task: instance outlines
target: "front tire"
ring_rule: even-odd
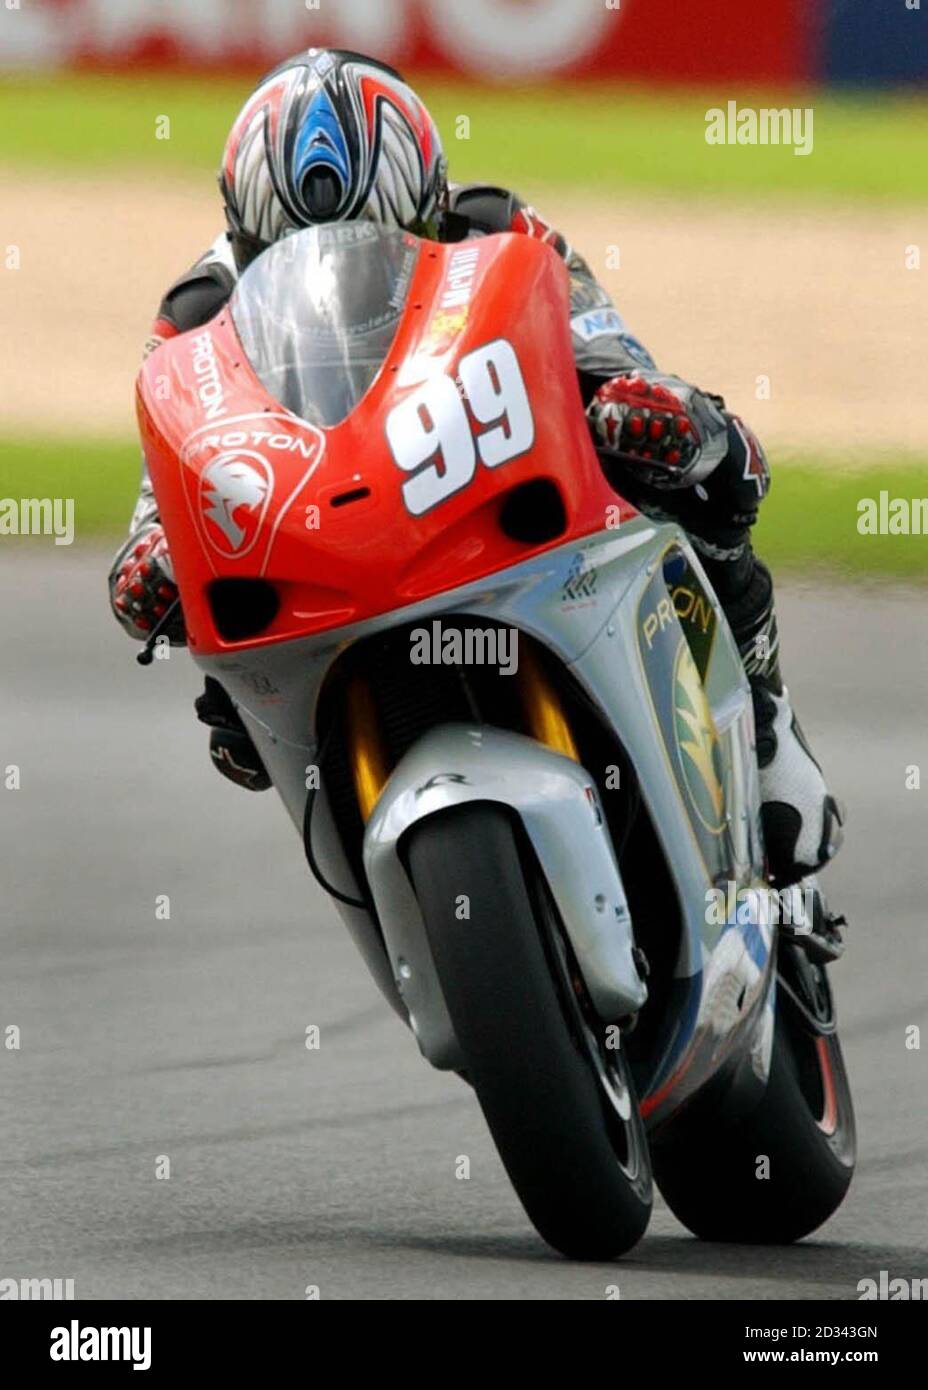
[[[647,1141],[622,1048],[605,1052],[605,1029],[594,1020],[537,865],[501,806],[474,802],[432,817],[412,828],[406,848],[408,867],[451,1018],[466,1061],[466,1069],[507,1172],[531,1221],[546,1241],[567,1257],[604,1260],[626,1252],[644,1235],[651,1212],[651,1180]]]

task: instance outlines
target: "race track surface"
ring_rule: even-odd
[[[825,457],[854,458],[857,439],[871,440],[879,456],[890,460],[894,450],[923,450],[925,376],[918,350],[928,318],[928,277],[906,270],[904,248],[919,241],[925,213],[921,205],[873,209],[792,201],[764,203],[673,197],[598,198],[540,187],[522,189],[588,260],[630,327],[663,369],[724,395],[730,407],[746,416],[769,448],[825,450]],[[134,380],[152,320],[165,291],[214,240],[224,226],[215,183],[210,177],[152,180],[149,174],[88,178],[84,173],[2,172],[5,221],[27,252],[22,273],[0,275],[0,319],[10,330],[0,337],[0,432],[14,438],[31,434],[133,437]],[[854,386],[853,428],[849,430],[848,383]],[[67,363],[50,378],[50,364]]]
[[[432,1072],[378,994],[342,927],[303,866],[300,845],[273,794],[249,797],[214,775],[190,708],[199,680],[184,653],[143,672],[105,610],[105,556],[48,547],[4,551],[0,565],[0,768],[21,767],[21,790],[0,789],[1,918],[0,1029],[20,1028],[21,1049],[1,1049],[0,1277],[74,1277],[78,1298],[302,1299],[309,1285],[329,1299],[600,1299],[617,1282],[623,1299],[854,1299],[859,1278],[928,1276],[928,1034],[920,1051],[904,1047],[907,1025],[928,1026],[928,613],[922,596],[788,590],[781,600],[785,670],[810,737],[852,813],[846,846],[826,881],[851,920],[850,948],[833,974],[860,1129],[860,1169],[845,1206],[815,1238],[784,1250],[704,1245],[689,1237],[659,1202],[646,1240],[616,1265],[572,1265],[549,1252],[529,1227],[491,1145],[471,1092],[455,1077]],[[905,790],[905,768],[920,766],[923,789]],[[305,1049],[305,1029],[320,1026],[321,1049]],[[457,1156],[470,1156],[471,1179],[455,1179]],[[170,920],[156,919],[156,897],[170,896]],[[170,1180],[155,1180],[161,1155],[170,1157]]]

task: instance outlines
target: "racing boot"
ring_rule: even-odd
[[[231,699],[219,682],[210,677],[206,677],[204,693],[194,701],[198,719],[211,728],[210,743],[210,755],[214,765],[221,774],[237,785],[252,791],[267,790],[272,784],[262,760]]]
[[[781,889],[822,868],[836,853],[843,839],[843,815],[836,800],[828,791],[820,765],[812,754],[791,705],[787,688],[783,685],[779,668],[779,642],[771,578],[765,566],[755,558],[751,580],[740,597],[725,604],[725,611],[741,653],[753,696],[763,824],[770,884]]]

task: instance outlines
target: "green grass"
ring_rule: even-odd
[[[914,454],[901,460],[874,461],[873,466],[850,468],[840,459],[815,462],[808,458],[777,459],[774,453],[773,486],[763,505],[755,532],[756,547],[777,571],[829,571],[855,578],[872,577],[922,583],[928,582],[928,535],[863,535],[858,532],[859,504],[865,497],[877,500],[884,489],[891,498],[915,499],[928,497],[928,465]]]
[[[865,497],[877,498],[883,488],[893,497],[911,498],[928,496],[928,467],[916,457],[876,463],[866,470],[850,471],[839,459],[815,461],[809,456],[774,458],[774,486],[763,506],[755,535],[758,550],[778,573],[823,571],[855,578],[869,577],[912,582],[928,582],[928,536],[862,536],[857,532],[858,502]],[[74,497],[77,541],[113,541],[125,531],[134,502],[139,474],[139,449],[134,443],[16,440],[0,443],[0,497]],[[0,547],[36,542],[0,537]]]
[[[128,527],[138,488],[141,466],[141,447],[131,442],[85,439],[75,443],[63,437],[55,440],[7,439],[0,441],[0,497],[23,498],[73,498],[75,502],[75,533],[77,541],[115,537]],[[18,542],[0,535],[0,547],[6,548]]]
[[[928,142],[928,99],[885,94],[867,97],[810,92],[790,95],[731,90],[659,94],[622,85],[487,88],[430,81],[417,83],[441,127],[454,178],[486,179],[528,190],[553,183],[610,194],[621,188],[756,197],[785,195],[866,199],[925,199],[924,151]],[[247,80],[183,78],[150,74],[143,77],[99,76],[12,77],[0,82],[0,122],[7,133],[2,158],[8,166],[103,173],[128,169],[177,174],[215,172],[228,127],[249,88]],[[730,99],[752,106],[813,106],[815,150],[807,157],[797,157],[789,147],[709,146],[705,143],[705,111]],[[157,117],[170,116],[171,139],[155,139]],[[469,118],[469,139],[458,139],[458,117]]]

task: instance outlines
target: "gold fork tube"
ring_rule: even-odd
[[[527,642],[523,638],[520,642],[519,669],[520,694],[529,731],[533,737],[551,749],[579,763],[580,757],[565,713],[558,694],[550,682],[537,657]]]
[[[363,821],[368,821],[389,775],[376,708],[369,686],[361,676],[354,676],[347,689],[347,735],[348,753],[356,795]]]
[[[368,821],[389,775],[376,708],[369,686],[361,676],[355,676],[349,684],[347,692],[347,745],[353,781],[362,819]],[[528,730],[532,736],[547,747],[579,763],[579,753],[559,696],[530,647],[523,641],[519,657],[519,689]]]

